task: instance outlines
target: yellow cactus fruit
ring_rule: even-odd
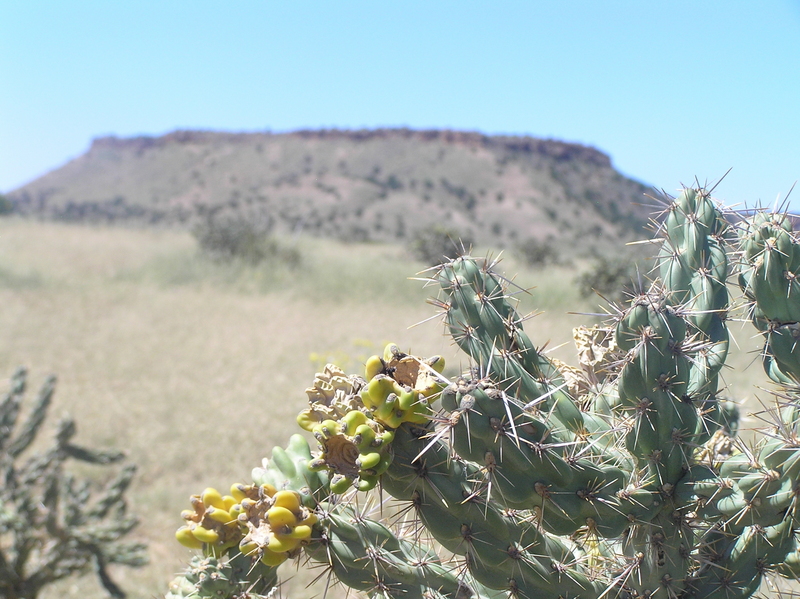
[[[318,522],[318,516],[311,511],[308,516],[299,523],[298,526],[307,526],[311,527]]]
[[[225,509],[216,508],[212,506],[206,510],[206,514],[211,518],[216,521],[222,524],[227,524],[236,519],[231,516],[229,511]]]
[[[390,343],[385,346],[384,351],[383,360],[388,363],[390,362],[398,356],[404,355],[399,349],[398,344]]]
[[[231,496],[236,500],[236,503],[239,503],[248,496],[246,492],[246,486],[240,483],[234,483],[230,489]]]
[[[267,547],[271,552],[280,553],[284,553],[289,552],[297,548],[300,544],[301,540],[288,536],[272,534]]]
[[[204,490],[200,497],[206,509],[210,506],[221,509],[225,509],[224,501],[221,494],[216,489],[208,487]]]
[[[405,411],[413,409],[419,401],[419,397],[417,393],[412,390],[405,390],[398,395],[398,409]]]
[[[182,545],[192,549],[199,549],[203,547],[203,542],[196,538],[188,526],[183,526],[178,529],[175,534],[176,538]]]
[[[202,526],[195,526],[191,531],[194,537],[202,542],[211,544],[216,543],[219,539],[219,534],[217,531],[208,529]]]
[[[384,372],[385,368],[385,363],[380,356],[374,355],[367,359],[365,366],[365,379],[369,381],[376,376]]]
[[[244,539],[239,545],[239,549],[242,554],[249,556],[254,555],[258,552],[259,548],[258,542],[250,541],[245,542]]]
[[[314,427],[319,424],[319,420],[315,412],[311,409],[307,409],[300,412],[297,417],[297,423],[302,429],[312,433]]]
[[[276,506],[271,508],[267,512],[267,516],[270,526],[273,530],[283,527],[294,527],[297,523],[297,518],[291,511],[283,507]]]
[[[293,513],[295,513],[299,511],[301,507],[301,499],[299,494],[294,491],[288,490],[280,490],[273,497],[275,507],[281,507],[286,509]]]
[[[303,540],[310,538],[312,531],[312,527],[307,525],[302,525],[302,524],[295,527],[289,536],[294,539]]]
[[[446,365],[445,360],[442,356],[432,356],[423,362],[428,365],[436,372],[440,374],[444,371],[445,365]]]
[[[381,462],[382,456],[380,453],[376,452],[366,454],[362,454],[359,458],[359,462],[362,469],[373,469]]]

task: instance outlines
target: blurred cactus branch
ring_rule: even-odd
[[[34,451],[34,444],[45,420],[55,390],[56,377],[48,377],[34,401],[29,416],[20,424],[19,418],[26,387],[26,371],[20,368],[12,377],[9,390],[0,404],[0,523],[0,595],[9,599],[35,599],[44,587],[60,579],[94,569],[102,585],[113,598],[126,596],[107,573],[107,564],[119,564],[136,567],[146,563],[146,549],[143,544],[121,540],[138,524],[137,518],[128,512],[124,493],[129,488],[136,466],[127,465],[98,492],[93,493],[91,480],[79,480],[64,468],[70,459],[102,466],[118,462],[125,457],[119,452],[92,450],[70,443],[76,432],[75,422],[67,417],[59,422],[51,445],[43,451]]]

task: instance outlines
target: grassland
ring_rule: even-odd
[[[82,226],[0,219],[0,372],[9,375],[18,364],[30,367],[34,387],[51,371],[60,376],[53,414],[68,412],[77,419],[81,445],[123,448],[140,469],[132,492],[133,508],[143,519],[137,535],[150,545],[151,566],[137,571],[121,569],[114,573],[133,599],[158,597],[189,556],[171,537],[189,495],[209,485],[224,488],[234,481],[243,481],[275,444],[283,444],[294,427],[295,414],[307,401],[303,392],[318,367],[329,358],[357,372],[363,359],[391,340],[420,354],[445,354],[454,373],[461,361],[435,321],[407,328],[435,314],[425,300],[433,291],[408,278],[424,267],[409,260],[399,246],[371,244],[346,245],[324,240],[296,240],[304,261],[295,271],[271,263],[260,267],[214,264],[198,256],[194,241],[187,232]],[[545,310],[525,327],[539,345],[549,340],[555,356],[571,362],[570,329],[591,319],[565,313],[597,311],[593,301],[579,300],[573,284],[575,266],[537,272],[522,271],[517,281],[521,287],[537,287],[522,297],[522,311]],[[735,390],[732,395],[753,405],[754,383],[763,381],[758,363],[746,370],[757,344],[749,328],[732,327],[742,349],[735,352],[725,379]],[[52,590],[48,597],[103,597],[92,577],[67,581]],[[289,596],[311,596],[312,592],[298,590],[306,575],[289,587]],[[510,274],[522,268],[510,258],[502,264]]]

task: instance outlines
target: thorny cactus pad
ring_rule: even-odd
[[[668,204],[656,223],[657,258],[646,287],[612,310],[609,323],[575,329],[581,364],[576,368],[548,358],[522,328],[526,318],[516,311],[513,286],[492,260],[461,256],[430,270],[428,282],[440,290],[435,303],[454,342],[469,356],[468,371],[445,377],[441,358],[419,359],[390,343],[383,355],[368,359],[363,375],[348,375],[331,365],[317,375],[298,423],[317,439],[315,453],[299,435],[253,473],[253,487],[267,504],[281,493],[293,493],[282,534],[271,527],[258,544],[247,540],[242,514],[221,500],[228,517],[209,518],[204,494],[197,496],[178,537],[223,563],[236,564],[248,559],[255,569],[240,578],[261,587],[276,580],[275,563],[289,558],[324,564],[332,580],[375,597],[658,599],[743,598],[753,595],[766,576],[800,578],[798,499],[800,495],[800,282],[800,242],[789,215],[762,211],[726,215],[705,189],[686,189]],[[762,362],[774,386],[775,406],[767,415],[773,422],[757,443],[745,444],[737,438],[738,411],[721,397],[721,374],[729,347],[728,320],[741,309],[763,337]],[[394,497],[405,517],[382,522],[372,518],[362,493]],[[179,583],[199,597],[243,597],[239,590],[206,591],[193,565]],[[729,298],[730,280],[738,280],[743,300]],[[263,559],[275,537],[280,558]],[[227,528],[236,528],[241,539],[227,538]]]

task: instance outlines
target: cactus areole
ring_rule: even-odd
[[[471,365],[465,373],[444,375],[444,359],[414,357],[390,343],[383,355],[368,359],[364,374],[346,374],[331,364],[315,378],[297,423],[316,440],[315,448],[297,434],[225,497],[212,489],[193,497],[177,539],[204,554],[174,583],[169,597],[253,597],[277,580],[276,567],[286,559],[328,568],[329,579],[373,597],[418,599],[438,597],[592,598],[745,598],[756,592],[765,578],[800,578],[798,499],[800,492],[800,440],[798,420],[800,381],[800,243],[788,215],[760,210],[748,215],[726,213],[705,189],[684,189],[657,218],[657,257],[646,287],[621,305],[614,305],[605,325],[576,329],[581,367],[567,366],[543,354],[523,329],[524,317],[516,311],[511,285],[491,260],[462,255],[429,271],[445,326]],[[728,319],[737,313],[752,321],[763,346],[760,354],[775,397],[759,441],[746,444],[737,438],[737,406],[720,398],[720,379],[729,348]],[[366,493],[397,500],[405,516],[379,521],[380,511],[367,511]],[[729,297],[734,280],[742,291],[739,298]],[[211,573],[226,584],[210,585]]]

